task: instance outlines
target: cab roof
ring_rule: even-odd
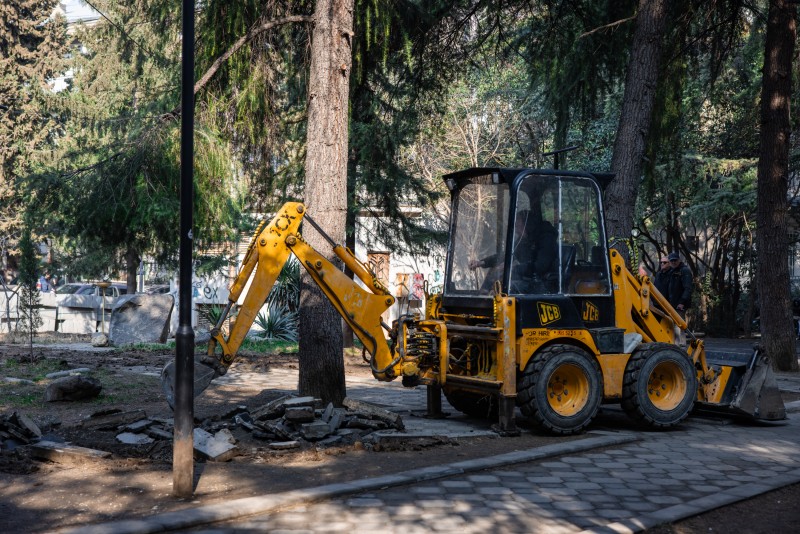
[[[493,167],[474,167],[447,174],[442,176],[442,180],[455,180],[466,179],[479,176],[484,176],[488,174],[496,174],[500,176],[505,183],[512,183],[516,177],[523,173],[529,173],[551,175],[588,175],[595,179],[603,191],[613,179],[616,175],[612,173],[581,172],[556,169],[511,168]]]

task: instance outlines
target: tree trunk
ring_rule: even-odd
[[[351,42],[353,19],[353,0],[318,0],[315,8],[309,83],[305,199],[308,211],[334,241],[341,243],[345,238],[348,127],[349,79],[352,61]],[[311,395],[340,406],[345,396],[345,386],[341,318],[310,277],[304,272],[301,281],[299,344],[299,391],[301,395]],[[309,244],[340,266],[326,241],[308,225],[304,225],[303,235]]]
[[[663,41],[667,15],[667,0],[640,0],[626,78],[623,102],[612,159],[612,171],[617,175],[606,190],[605,200],[608,237],[627,240],[633,227],[634,210],[643,164],[647,136],[649,131],[660,68]],[[627,256],[627,250],[620,251]]]
[[[768,15],[762,85],[760,123],[760,150],[758,168],[757,201],[757,260],[761,315],[761,329],[764,348],[778,371],[799,371],[795,347],[787,256],[788,252],[787,220],[788,210],[788,160],[789,152],[792,63],[796,33],[796,7],[785,0],[771,0]]]
[[[135,248],[129,245],[126,252],[126,285],[128,294],[135,294],[137,290],[137,279],[138,271],[141,259]]]

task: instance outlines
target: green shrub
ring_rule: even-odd
[[[287,307],[270,303],[266,314],[260,312],[255,319],[255,323],[261,330],[257,335],[262,338],[296,342],[298,338],[298,317],[296,312],[290,311]]]

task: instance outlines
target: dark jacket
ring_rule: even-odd
[[[653,283],[656,288],[664,297],[668,299],[669,291],[669,281],[672,270],[671,268],[666,270],[658,270],[655,274],[653,278]]]
[[[537,276],[542,277],[557,268],[558,258],[558,233],[551,223],[547,221],[541,221],[530,229],[523,240],[519,243],[513,252],[514,259],[520,266],[519,275],[525,277]]]
[[[665,295],[672,306],[677,309],[678,304],[683,304],[684,308],[688,309],[691,305],[691,296],[693,284],[693,276],[691,270],[685,264],[681,263],[678,267],[672,268],[669,272],[669,280],[667,294]]]

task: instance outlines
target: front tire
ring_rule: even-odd
[[[595,358],[580,348],[569,345],[552,345],[535,354],[519,377],[517,387],[517,402],[523,414],[534,419],[539,426],[552,433],[562,435],[576,434],[582,431],[590,424],[597,413],[602,399],[602,374],[598,363]]]
[[[626,367],[623,379],[622,407],[629,416],[642,426],[664,429],[676,426],[686,418],[694,405],[698,389],[696,372],[692,363],[687,354],[674,345],[663,343],[651,343],[643,345],[633,353]]]

